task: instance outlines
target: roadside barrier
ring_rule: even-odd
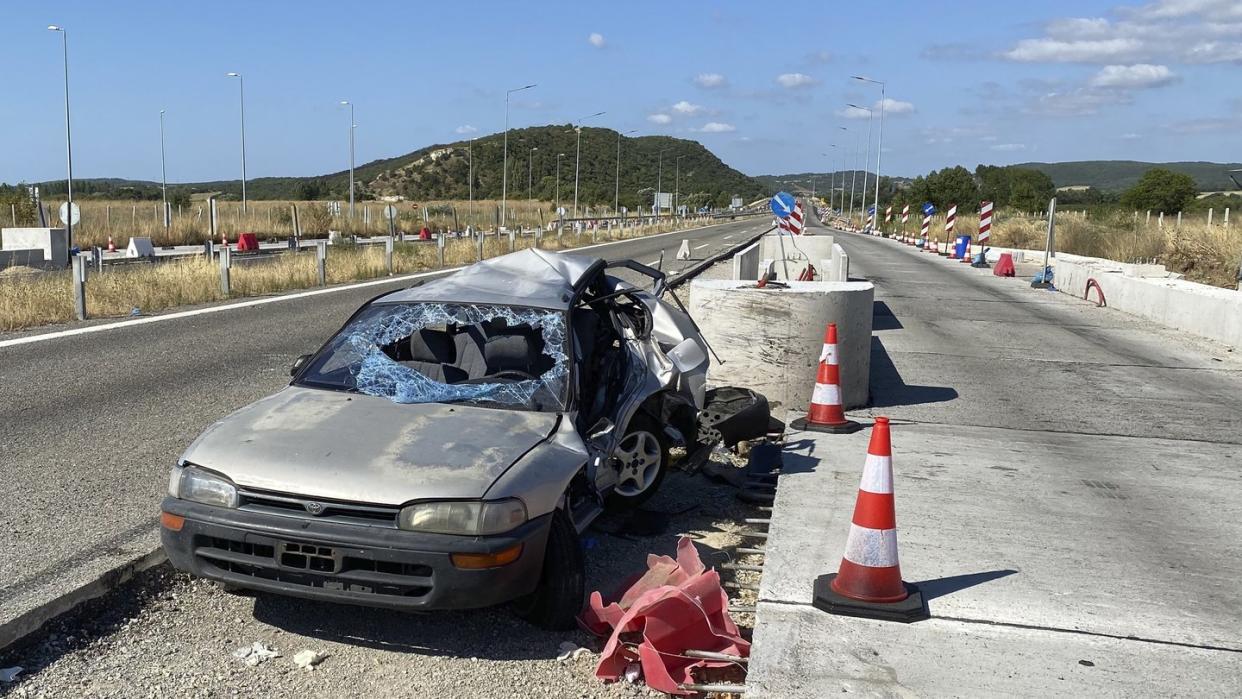
[[[1093,288],[1097,291],[1098,299],[1096,303],[1097,307],[1105,307],[1107,304],[1103,290],[1097,281],[1093,278],[1088,278],[1086,284],[1083,298],[1085,300],[1089,300],[1090,291]]]
[[[929,616],[922,592],[914,585],[903,582],[900,571],[896,532],[890,427],[888,417],[877,417],[873,426],[858,494],[845,549],[838,573],[824,575],[814,580],[813,603],[816,608],[834,614],[904,622],[918,621]]]
[[[837,327],[834,322],[827,325],[824,342],[819,361],[817,376],[808,414],[805,418],[798,418],[790,423],[794,429],[840,434],[846,434],[856,432],[862,428],[860,424],[845,417],[843,409],[840,385],[837,337]]]

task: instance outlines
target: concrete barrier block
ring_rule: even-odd
[[[29,267],[39,269],[49,266],[42,249],[20,249],[16,250],[0,250],[0,270],[12,267]]]
[[[127,246],[125,254],[125,258],[146,258],[155,256],[155,251],[150,237],[131,237]]]
[[[732,259],[732,279],[737,280],[758,280],[760,265],[760,245],[756,242],[736,253]]]
[[[789,289],[759,288],[746,281],[696,279],[691,282],[689,308],[704,334],[724,362],[714,362],[708,372],[709,385],[736,385],[756,390],[795,413],[807,409],[814,387],[826,324],[836,322],[838,329],[843,403],[847,409],[865,406],[869,400],[869,378],[874,288],[870,282],[789,282]]]
[[[16,251],[37,249],[42,250],[44,264],[68,264],[68,235],[65,228],[16,227],[0,229],[0,249],[8,251]]]

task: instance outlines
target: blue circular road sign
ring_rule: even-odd
[[[782,191],[773,196],[770,202],[771,209],[775,215],[781,218],[788,218],[792,213],[796,206],[796,201],[793,195]]]

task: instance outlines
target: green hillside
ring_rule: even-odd
[[[354,170],[360,196],[401,195],[411,200],[466,199],[469,195],[470,157],[473,153],[474,198],[499,200],[502,192],[503,132],[464,141],[434,145],[397,157],[361,164]],[[677,185],[677,162],[680,157],[680,201],[695,208],[705,204],[724,207],[735,194],[749,201],[767,194],[765,185],[728,166],[698,142],[663,136],[634,137],[621,139],[620,205],[636,208],[651,201],[650,190],[639,195],[640,189],[654,190],[661,173],[659,153],[663,153],[662,190],[672,193]],[[556,159],[560,152],[560,194],[562,205],[573,205],[576,133],[567,124],[510,130],[508,196],[517,200],[528,197],[528,172],[531,197],[547,201],[554,200],[557,192]],[[579,203],[612,205],[617,174],[617,131],[601,128],[582,128]],[[252,199],[348,199],[348,170],[314,177],[255,178],[247,181],[247,196]],[[75,180],[75,195],[142,199],[159,198],[159,183],[107,179]],[[217,192],[240,197],[240,180],[170,184],[170,192]],[[45,197],[63,193],[64,182],[41,183]]]
[[[1157,163],[1134,161],[1077,161],[1058,163],[1044,163],[1034,162],[1018,164],[1017,167],[1036,169],[1049,175],[1057,187],[1072,186],[1089,186],[1104,191],[1121,191],[1133,186],[1149,168],[1160,167],[1189,175],[1195,180],[1200,191],[1229,191],[1237,188],[1227,175],[1229,170],[1242,168],[1242,163],[1183,162]]]

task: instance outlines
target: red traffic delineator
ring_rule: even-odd
[[[116,247],[114,243],[113,237],[109,234],[107,241],[107,252],[116,252]]]
[[[917,586],[903,581],[900,570],[896,532],[890,428],[888,417],[877,417],[871,435],[864,468],[845,550],[838,573],[819,576],[813,585],[813,605],[820,610],[834,614],[910,623],[930,617],[925,598]]]
[[[856,432],[862,428],[859,423],[847,419],[844,414],[841,394],[837,345],[837,329],[835,323],[830,323],[827,327],[818,367],[816,382],[807,417],[794,419],[790,424],[795,429],[840,434]]]
[[[255,251],[259,250],[259,245],[257,237],[254,233],[240,233],[238,240],[238,251]]]

